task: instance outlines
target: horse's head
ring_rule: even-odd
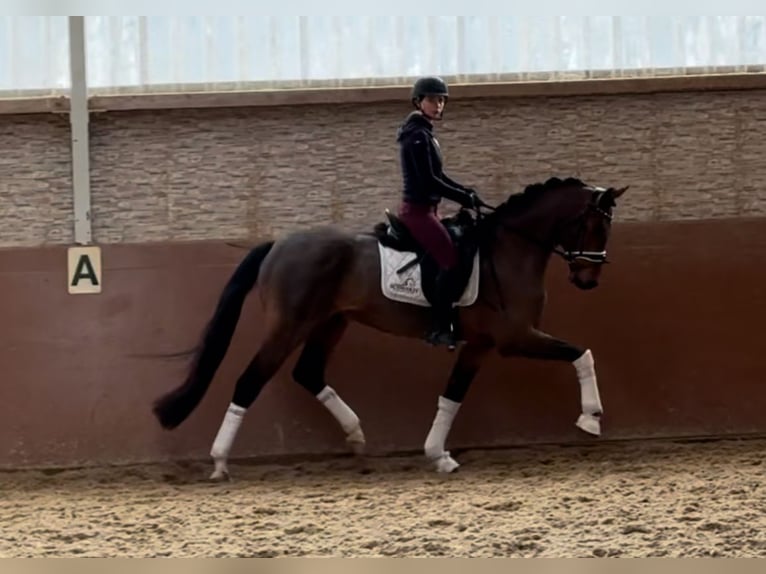
[[[577,287],[585,290],[597,287],[603,263],[607,263],[606,248],[610,233],[612,216],[612,208],[616,205],[616,201],[630,186],[615,189],[583,186],[577,196],[577,215],[562,222],[556,231],[557,241],[561,248],[558,252],[568,263],[570,271],[569,280]]]
[[[528,185],[523,192],[512,195],[489,215],[482,218],[484,228],[490,230],[499,227],[509,232],[543,248],[546,254],[553,252],[561,256],[567,261],[570,270],[569,279],[578,288],[587,290],[597,287],[602,265],[607,262],[606,247],[610,234],[612,215],[612,208],[616,206],[616,200],[629,188],[604,188],[590,186],[576,178],[561,179],[553,176],[544,182]]]

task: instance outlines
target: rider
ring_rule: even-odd
[[[442,157],[439,145],[432,131],[434,121],[441,120],[449,96],[447,84],[439,77],[422,77],[415,82],[412,89],[411,100],[416,110],[409,114],[397,131],[397,141],[400,145],[400,159],[403,178],[403,195],[399,210],[399,217],[413,236],[435,260],[439,267],[435,288],[432,330],[425,339],[432,344],[446,344],[453,349],[456,343],[452,328],[454,298],[450,292],[451,272],[455,269],[458,262],[457,252],[449,234],[438,218],[438,205],[443,197],[460,204],[464,207],[475,207],[482,204],[475,191],[452,180],[442,170]]]

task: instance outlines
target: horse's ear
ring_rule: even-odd
[[[623,187],[613,190],[613,197],[616,199],[620,197],[630,186],[628,185]]]
[[[598,201],[600,207],[605,208],[610,208],[616,206],[616,199],[620,197],[630,186],[626,186],[624,187],[615,189],[610,187],[601,197]]]

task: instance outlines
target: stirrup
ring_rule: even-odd
[[[442,345],[446,345],[450,351],[456,349],[457,342],[453,333],[440,330],[433,330],[427,334],[425,339],[428,344],[435,346]]]

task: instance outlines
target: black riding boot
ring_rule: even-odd
[[[432,310],[432,323],[431,332],[426,336],[426,341],[433,345],[438,345],[442,344],[447,345],[450,350],[456,348],[456,338],[453,326],[454,309],[452,305],[451,272],[446,270],[441,270],[435,280]]]

